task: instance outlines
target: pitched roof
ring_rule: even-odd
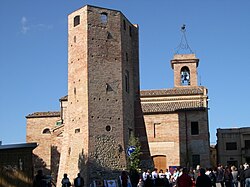
[[[203,106],[203,102],[199,101],[187,101],[185,102],[178,102],[160,103],[142,103],[142,109],[143,113],[165,113],[174,112],[180,110],[200,110],[205,108],[205,106]]]
[[[154,96],[172,96],[189,95],[203,95],[205,90],[205,87],[201,86],[197,87],[189,87],[173,88],[169,89],[155,90],[141,90],[140,93],[141,97]]]
[[[173,112],[181,110],[202,110],[206,108],[207,108],[207,101],[206,103],[207,95],[207,90],[205,87],[201,86],[197,86],[195,87],[180,87],[168,89],[156,90],[143,90],[139,93],[141,93],[141,104],[143,113],[166,113]]]
[[[58,111],[49,111],[47,112],[35,112],[26,116],[26,118],[32,118],[47,117],[60,117],[60,112]]]
[[[67,101],[68,99],[68,95],[62,97],[58,100],[61,101]]]

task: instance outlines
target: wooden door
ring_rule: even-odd
[[[158,155],[160,156],[154,156],[153,159],[154,164],[155,168],[159,169],[158,170],[158,172],[161,168],[164,172],[166,168],[166,156]]]

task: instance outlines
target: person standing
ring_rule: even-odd
[[[240,183],[240,187],[245,187],[244,174],[244,167],[242,164],[239,166],[238,175],[238,179]]]
[[[208,175],[211,181],[212,186],[215,187],[216,187],[216,174],[215,176],[214,172],[212,168],[207,169],[209,170],[209,174]]]
[[[43,171],[42,170],[38,170],[36,176],[34,178],[33,183],[33,187],[43,187],[44,185],[44,178],[45,178],[43,174]]]
[[[196,180],[196,187],[212,187],[211,181],[209,177],[205,174],[205,169],[201,168],[200,167],[199,175]]]
[[[65,173],[63,178],[61,182],[62,183],[62,187],[70,187],[71,185],[70,181],[66,173]]]
[[[177,182],[177,186],[180,187],[192,187],[193,183],[191,178],[188,174],[188,172],[187,168],[183,168],[182,171],[182,175],[178,178]]]
[[[84,181],[83,177],[81,177],[80,173],[78,173],[76,178],[74,180],[74,186],[77,187],[83,187],[84,185]]]
[[[224,178],[225,186],[227,187],[231,187],[232,185],[232,177],[233,179],[231,171],[229,167],[226,167],[225,170],[224,174]]]
[[[217,169],[217,182],[221,184],[221,187],[224,187],[224,169],[222,165],[219,165]]]
[[[170,173],[168,169],[166,169],[165,175],[168,180],[170,180],[171,176],[171,171]]]
[[[245,186],[246,187],[250,187],[250,170],[249,165],[247,165],[245,171],[244,172]]]
[[[122,187],[127,187],[128,185],[128,177],[126,171],[122,171],[121,175],[121,179]]]
[[[157,168],[155,168],[152,173],[152,180],[153,186],[156,186],[157,181],[158,177]]]
[[[231,167],[232,171],[231,174],[232,172],[232,187],[238,187],[238,181],[239,183],[238,178],[238,172],[236,167],[234,166]]]

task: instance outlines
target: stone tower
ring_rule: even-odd
[[[135,131],[135,101],[139,93],[139,77],[138,42],[138,27],[130,23],[128,19],[119,11],[107,9],[87,5],[68,15],[68,100],[67,111],[64,123],[64,130],[58,177],[58,184],[60,184],[63,174],[67,173],[70,179],[74,178],[78,172],[81,172],[88,184],[94,179],[114,178],[127,166],[126,151],[130,135]]]

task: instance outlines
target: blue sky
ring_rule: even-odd
[[[181,36],[180,27],[185,23],[187,29],[186,33],[189,45],[200,60],[198,70],[199,84],[208,87],[209,103],[210,143],[216,143],[216,128],[248,127],[250,124],[248,119],[250,115],[249,109],[250,81],[249,73],[250,67],[250,0],[237,1],[233,0],[211,0],[207,1],[193,0],[88,0],[44,0],[40,1],[30,0],[21,1],[15,0],[0,0],[0,20],[1,24],[0,35],[0,106],[1,122],[0,140],[5,144],[14,143],[22,143],[26,141],[26,115],[34,112],[45,111],[59,111],[59,98],[67,94],[67,15],[86,4],[119,10],[133,23],[139,24],[140,42],[140,79],[141,89],[161,89],[173,87],[173,73],[170,62],[180,42]]]

